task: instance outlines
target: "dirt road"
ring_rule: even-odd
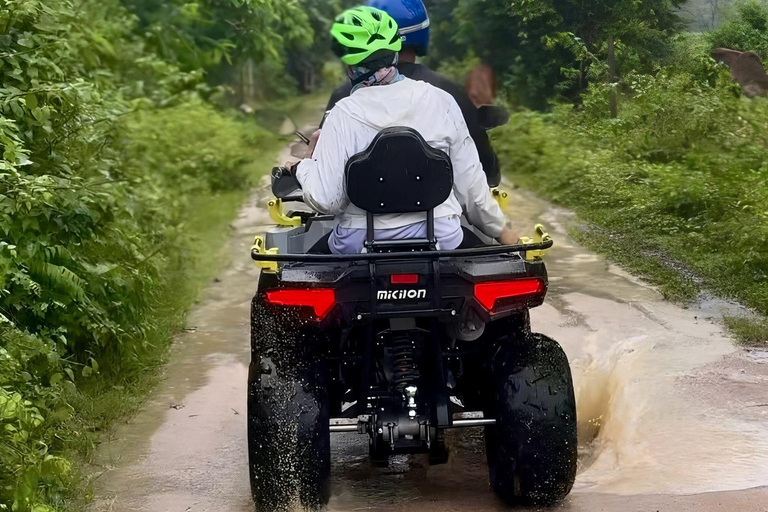
[[[510,215],[520,227],[545,222],[557,243],[548,261],[552,288],[547,304],[533,313],[533,328],[559,340],[568,352],[576,379],[581,441],[580,469],[574,494],[557,509],[569,511],[768,511],[768,487],[768,462],[768,353],[737,349],[715,320],[723,309],[735,307],[715,300],[688,310],[663,301],[658,293],[572,241],[564,232],[571,215],[519,190],[512,194]],[[105,472],[96,479],[93,511],[202,512],[244,512],[253,510],[249,495],[246,443],[246,379],[249,350],[249,303],[259,275],[248,257],[250,242],[267,221],[263,193],[256,193],[234,224],[231,241],[222,255],[229,263],[189,316],[189,329],[178,337],[163,383],[138,416],[118,428],[113,439],[101,448],[98,462]],[[330,511],[382,510],[461,511],[507,510],[489,492],[480,431],[463,431],[448,438],[453,453],[448,465],[429,467],[422,456],[398,456],[387,470],[368,465],[366,438],[350,435],[334,437],[333,495]]]

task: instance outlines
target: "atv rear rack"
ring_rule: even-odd
[[[276,254],[262,253],[255,246],[251,252],[251,256],[254,261],[259,262],[286,263],[335,263],[365,261],[370,262],[407,259],[412,260],[437,260],[451,258],[462,258],[501,255],[519,253],[526,253],[530,251],[544,251],[550,249],[553,245],[553,241],[549,239],[541,242],[513,245],[503,245],[466,249],[426,251],[348,254],[337,255],[315,254]]]

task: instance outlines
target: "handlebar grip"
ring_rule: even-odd
[[[274,167],[271,172],[271,176],[275,179],[279,179],[285,176],[286,175],[290,175],[290,171],[284,167]]]
[[[283,167],[274,167],[271,174],[273,179],[278,180],[282,178],[295,177],[297,168],[298,167],[298,163],[289,168]]]

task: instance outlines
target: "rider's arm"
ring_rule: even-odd
[[[498,186],[501,181],[501,173],[498,159],[493,149],[488,135],[485,129],[480,126],[480,118],[477,109],[465,92],[461,88],[461,94],[456,95],[455,97],[461,109],[471,137],[475,143],[483,169],[486,175],[488,185],[492,187]]]
[[[458,106],[454,101],[447,113],[448,118],[446,122],[455,127],[452,138],[450,155],[454,168],[454,191],[470,222],[488,236],[494,238],[499,238],[504,230],[506,223],[506,219],[500,207],[491,195],[475,143],[471,137],[465,121]]]
[[[327,118],[312,157],[302,160],[297,167],[296,176],[303,189],[305,202],[313,209],[323,214],[338,215],[342,214],[348,205],[348,201],[344,187],[344,168],[349,157],[345,149],[350,142],[343,140],[343,129],[341,125],[338,112],[332,112]]]

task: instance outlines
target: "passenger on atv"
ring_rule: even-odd
[[[471,136],[475,143],[490,187],[499,187],[501,180],[499,163],[487,134],[488,124],[483,116],[483,110],[479,111],[464,89],[449,79],[433,71],[423,64],[416,62],[417,58],[428,55],[430,40],[430,19],[423,0],[369,0],[366,5],[386,11],[398,24],[402,42],[402,48],[398,55],[397,69],[404,76],[411,79],[428,83],[450,94],[460,107]],[[351,94],[353,85],[348,81],[333,92],[325,110],[330,112],[338,102]]]
[[[318,212],[335,216],[338,222],[333,232],[311,250],[315,253],[361,253],[366,239],[366,212],[350,203],[344,185],[346,164],[352,157],[365,151],[384,129],[410,129],[430,146],[448,155],[452,163],[454,185],[447,201],[435,209],[435,234],[441,250],[482,246],[482,241],[471,231],[462,229],[462,211],[470,223],[490,238],[496,238],[503,244],[513,244],[519,239],[506,225],[504,214],[490,192],[478,153],[458,104],[449,94],[425,82],[412,80],[401,75],[396,66],[402,44],[397,25],[385,12],[369,7],[360,7],[346,12],[333,28],[334,48],[344,63],[353,87],[351,96],[340,100],[326,118],[321,134],[315,134],[316,147],[313,155],[296,165],[296,176],[303,190],[305,202]],[[380,215],[376,220],[375,235],[376,240],[423,239],[427,237],[427,223],[419,212]]]
[[[551,504],[566,497],[574,483],[577,461],[576,406],[568,359],[556,340],[531,332],[529,310],[543,304],[549,283],[542,253],[554,244],[539,225],[535,238],[517,245],[488,189],[476,151],[456,103],[449,95],[427,84],[402,78],[393,66],[400,43],[397,26],[385,12],[366,7],[349,10],[338,19],[332,30],[356,91],[332,110],[312,156],[298,164],[295,175],[282,169],[273,170],[274,199],[269,202],[271,218],[279,225],[256,239],[251,256],[263,268],[251,309],[251,358],[248,388],[248,444],[251,487],[259,511],[295,510],[295,502],[314,510],[329,501],[331,481],[331,432],[367,435],[371,461],[387,465],[390,454],[427,453],[431,464],[447,463],[446,431],[457,428],[483,427],[491,488],[509,504]],[[502,242],[478,247],[460,226],[463,210],[476,229]],[[305,202],[317,212],[282,213],[283,202]],[[296,177],[304,189],[302,198]]]

